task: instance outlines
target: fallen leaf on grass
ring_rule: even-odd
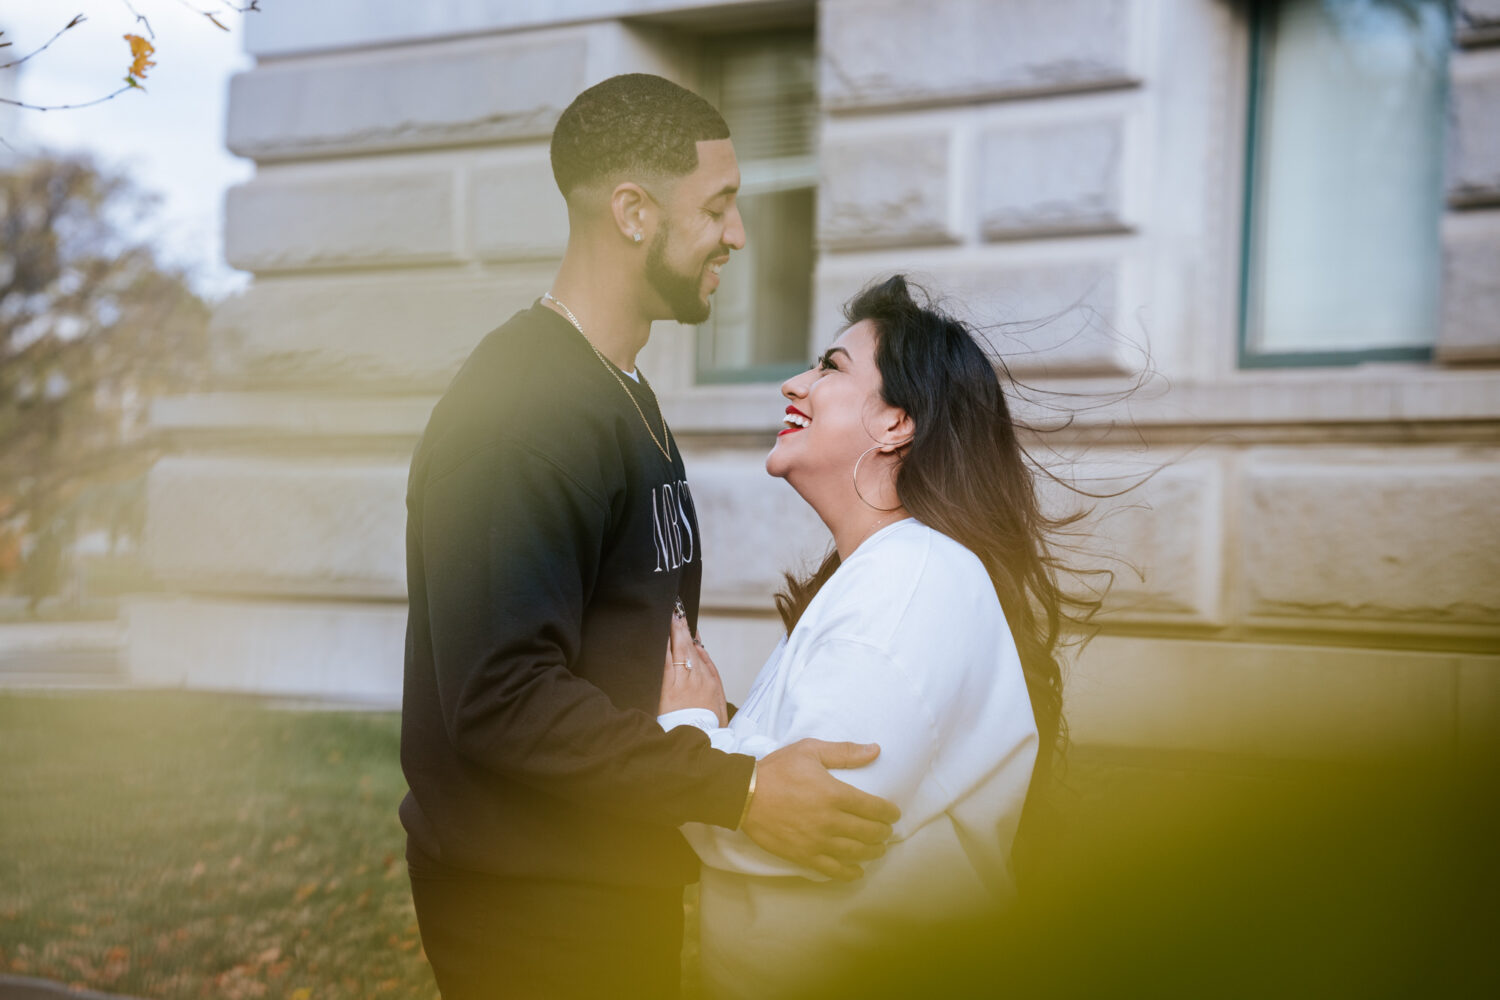
[[[302,903],[319,890],[319,884],[315,882],[305,883],[296,890],[294,897],[295,903]]]
[[[103,969],[100,971],[99,978],[104,985],[111,985],[130,971],[131,965],[129,949],[123,946],[114,946],[106,952]]]
[[[312,994],[310,988],[304,987],[300,987],[292,992],[288,995],[288,1000],[310,1000]]]

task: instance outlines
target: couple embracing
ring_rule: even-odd
[[[721,268],[747,240],[735,199],[741,181],[727,125],[705,100],[661,78],[632,73],[585,90],[560,117],[550,146],[554,173],[569,208],[570,240],[552,289],[481,341],[435,409],[413,459],[408,494],[408,626],[402,736],[408,864],[422,939],[444,999],[678,996],[684,885],[700,877],[702,971],[711,996],[773,997],[805,988],[817,973],[857,960],[892,935],[1004,902],[1011,890],[1010,849],[1034,769],[1045,767],[1060,730],[1061,685],[1056,655],[1061,600],[1045,550],[1046,527],[993,364],[966,327],[914,297],[900,276],[869,287],[846,306],[847,325],[810,369],[782,384],[787,423],[766,460],[767,472],[787,480],[829,527],[835,547],[817,570],[776,597],[787,630],[738,710],[728,707],[709,648],[697,636],[702,549],[687,469],[637,358],[654,320],[705,321]]]

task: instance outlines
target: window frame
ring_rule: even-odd
[[[810,342],[816,299],[815,275],[819,256],[815,225],[818,190],[818,130],[814,127],[811,150],[804,156],[776,157],[741,162],[742,182],[738,198],[762,196],[784,192],[805,191],[811,195],[814,230],[809,245],[808,296],[809,306],[803,331],[804,357],[779,363],[764,363],[738,367],[709,368],[702,364],[700,346],[705,323],[688,327],[692,332],[688,369],[689,385],[709,390],[719,387],[749,385],[774,385],[808,369],[812,352]],[[700,61],[698,76],[707,97],[717,106],[722,106],[722,73],[708,69],[715,51],[737,36],[726,35],[704,40],[708,43]],[[811,41],[815,61],[818,55],[816,26],[770,26],[745,33],[752,38],[806,31]],[[822,113],[815,91],[813,102],[814,116]]]
[[[1395,362],[1433,362],[1437,343],[1427,345],[1346,350],[1256,351],[1252,346],[1255,268],[1259,229],[1256,209],[1257,193],[1260,189],[1259,152],[1263,113],[1262,100],[1269,31],[1267,22],[1278,0],[1250,0],[1247,13],[1249,43],[1245,138],[1243,172],[1244,181],[1241,202],[1241,232],[1238,275],[1239,293],[1237,314],[1236,363],[1239,370],[1352,367],[1368,363]],[[1443,120],[1446,129],[1449,103],[1449,74],[1444,73]],[[1452,5],[1444,3],[1452,27]],[[1433,317],[1435,333],[1439,328],[1438,317]]]

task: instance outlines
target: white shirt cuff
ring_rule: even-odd
[[[704,708],[686,708],[666,713],[658,716],[658,722],[664,730],[669,731],[680,726],[689,725],[710,732],[720,728],[717,716],[712,710]]]

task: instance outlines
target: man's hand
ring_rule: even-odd
[[[838,880],[853,881],[864,874],[858,863],[881,857],[900,811],[894,804],[848,785],[829,774],[829,769],[861,767],[875,761],[880,749],[876,744],[837,743],[805,739],[768,755],[759,762],[755,793],[741,829],[765,850]]]

